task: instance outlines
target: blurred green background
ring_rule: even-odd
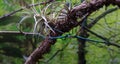
[[[9,17],[2,19],[0,19],[0,64],[22,64],[25,62],[25,58],[29,56],[32,52],[40,43],[43,39],[42,37],[38,36],[33,37],[33,35],[24,35],[6,34],[2,34],[1,31],[18,31],[18,25],[23,18],[23,17],[28,16],[29,16],[28,18],[24,19],[22,23],[21,24],[21,29],[25,32],[32,32],[34,28],[33,29],[34,23],[34,19],[32,15],[33,13],[33,11],[29,9],[25,9]],[[78,64],[78,61],[80,61],[78,58],[78,44],[81,43],[77,41],[77,38],[60,38],[62,39],[57,39],[57,42],[52,47],[50,53],[44,55],[44,58],[39,60],[38,64]],[[85,50],[86,54],[85,55],[86,60],[86,64],[120,64],[120,52],[118,47],[112,46],[107,46],[107,45],[102,43],[94,42],[87,41],[85,45],[86,45]],[[109,39],[109,41],[119,44],[120,44],[120,22],[120,11],[119,9],[115,11],[111,13],[110,13],[101,19],[100,18],[99,22],[94,25],[90,30],[91,30],[100,35]],[[1,18],[4,14],[7,14],[20,8],[25,6],[27,4],[23,3],[25,2],[28,4],[32,4],[33,0],[0,0],[0,14]],[[105,6],[94,12],[87,18],[87,23],[89,23],[93,21],[97,17],[103,13],[108,10],[117,7],[111,5],[107,7]],[[81,0],[55,0],[63,3],[68,2],[66,3],[71,3],[72,8],[80,4],[81,2]],[[68,34],[75,35],[77,31],[81,28],[80,27],[76,27],[67,33],[63,34],[64,35]],[[101,41],[101,39],[97,37],[90,33],[88,33],[89,35],[89,39],[98,40],[96,41]],[[34,0],[35,3],[43,2],[47,0]],[[39,7],[45,7],[41,5],[42,6],[36,6],[36,8],[39,14]],[[54,9],[53,10],[59,10],[59,8],[58,8]],[[53,4],[56,5],[58,4]],[[57,53],[56,55],[54,54]],[[55,55],[54,57],[52,56]]]

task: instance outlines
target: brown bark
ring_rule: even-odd
[[[86,64],[85,53],[86,55],[86,49],[85,51],[86,44],[86,40],[80,39],[78,39],[78,64]],[[89,36],[84,28],[80,28],[82,29],[79,31],[80,36],[85,37],[83,38],[88,38]]]
[[[81,5],[74,7],[68,15],[66,20],[65,21],[61,21],[56,23],[53,28],[57,29],[65,33],[66,32],[70,31],[71,29],[79,25],[77,21],[78,16],[80,18],[86,14],[89,14],[97,10],[105,5],[108,6],[110,4],[116,5],[120,6],[120,0],[91,0],[91,1],[87,3],[88,2],[83,2]],[[37,59],[41,59],[44,54],[48,52],[49,52],[51,45],[52,45],[57,41],[55,39],[53,40],[46,38],[36,50],[34,51],[33,52],[29,57],[27,61],[26,60],[25,64],[37,64],[35,63],[39,60]],[[50,33],[50,36],[58,36],[64,34],[56,31],[56,34],[52,33]],[[82,21],[81,22],[82,24]]]

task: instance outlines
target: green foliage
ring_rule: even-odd
[[[30,55],[30,54],[40,43],[40,42],[44,39],[39,36],[31,35],[33,36],[21,35],[6,35],[0,34],[0,64],[23,64],[24,60],[23,56],[25,55],[26,56]],[[77,64],[79,60],[78,59],[78,44],[79,44],[76,38],[65,38],[61,39],[57,39],[57,42],[52,46],[51,51],[49,54],[45,54],[43,59],[38,60],[40,61],[39,64],[45,64],[46,61],[49,64]],[[111,46],[107,46],[101,43],[92,42],[88,42],[87,41],[85,50],[87,51],[86,56],[87,63],[85,64],[119,64],[120,62],[120,53],[118,48]],[[33,32],[35,20],[33,19],[34,14],[33,10],[29,9],[25,9],[25,10],[18,13],[14,15],[4,19],[0,20],[0,31],[18,31],[18,29],[22,31],[29,32]],[[116,43],[120,43],[119,38],[120,38],[119,34],[120,28],[120,20],[119,18],[120,10],[118,10],[114,12],[109,14],[100,20],[91,30],[98,34],[103,36],[109,38],[109,40]],[[22,7],[25,7],[18,1],[29,3],[27,4],[32,4],[32,2],[33,0],[0,0],[0,16],[1,16],[5,14],[18,9]],[[45,5],[40,5],[42,6],[35,7],[36,11],[40,14],[44,14],[41,12],[45,12],[47,17],[47,19],[52,10],[56,15],[55,18],[62,8],[64,8],[64,3],[68,2],[72,4],[72,8],[73,7],[79,4],[80,4],[80,0],[55,0],[61,3],[57,4],[51,4],[56,7],[51,8],[51,7],[46,10],[40,11],[46,7]],[[106,8],[105,6],[99,10],[98,10],[89,16],[87,20],[88,22],[88,24],[93,21],[90,19],[94,19],[102,13],[108,9],[114,8],[116,6],[112,6],[112,5]],[[77,27],[65,34],[69,34],[76,35],[76,31],[77,33],[81,27]],[[89,39],[99,40],[102,41],[99,38],[89,33],[88,32],[89,36],[90,34]],[[45,0],[37,1],[39,0],[34,0],[34,4],[35,3],[45,1],[47,0]],[[53,58],[53,56],[58,50],[59,52]],[[27,16],[30,16],[24,19],[23,18]],[[20,26],[17,25],[19,24]],[[65,35],[64,33],[63,35]],[[89,0],[88,1],[89,3]],[[24,21],[21,21],[22,20]]]

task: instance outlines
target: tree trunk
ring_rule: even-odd
[[[86,51],[85,49],[86,45],[85,47],[86,43],[86,40],[80,39],[78,39],[79,44],[78,45],[78,64],[86,64],[86,60],[85,57]],[[80,36],[87,38],[88,37],[87,32],[83,29],[81,29],[80,34]]]

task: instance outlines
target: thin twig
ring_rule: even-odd
[[[39,35],[37,33],[35,34],[36,33],[26,32],[14,31],[0,31],[0,35]]]
[[[34,4],[30,4],[29,6],[23,7],[17,10],[11,12],[0,17],[0,20],[6,18],[15,14],[18,12],[19,12],[25,9],[26,8],[32,8],[30,7],[41,5],[46,4],[52,2],[51,0],[47,2],[38,3]]]
[[[61,49],[56,51],[45,63],[47,63],[55,57],[58,53],[62,51],[67,47],[69,43],[68,43]]]
[[[105,44],[110,45],[116,46],[116,47],[120,48],[120,45],[109,41],[106,37],[101,36],[92,31],[85,27],[84,27],[87,31],[101,39],[105,41]]]
[[[111,9],[110,9],[106,11],[97,17],[86,27],[91,28],[100,20],[100,19],[104,17],[108,14],[113,12],[119,9],[120,8],[116,7]]]

